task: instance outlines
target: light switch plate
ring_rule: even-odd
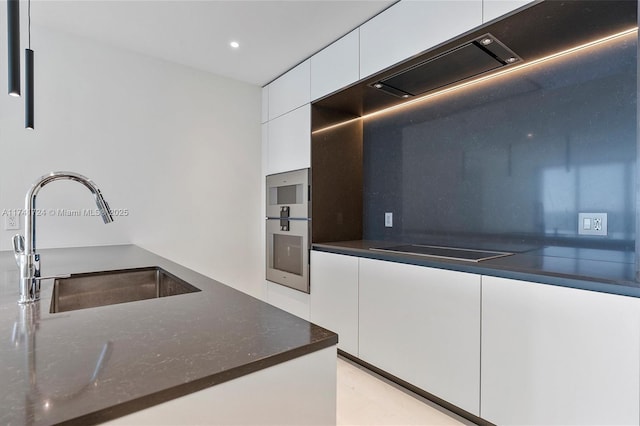
[[[578,213],[578,235],[604,236],[607,236],[608,228],[607,213]]]
[[[19,228],[19,217],[17,216],[9,215],[5,215],[4,218],[4,229],[7,230],[18,230]]]
[[[391,212],[385,212],[385,227],[393,227],[393,213]]]

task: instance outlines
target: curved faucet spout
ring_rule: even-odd
[[[85,186],[94,196],[97,207],[105,224],[113,222],[113,217],[108,204],[102,195],[100,190],[94,182],[79,173],[59,171],[41,177],[32,185],[25,197],[25,230],[24,237],[17,235],[14,239],[14,251],[20,272],[20,296],[19,303],[30,303],[39,299],[40,283],[40,259],[36,251],[36,235],[35,228],[37,212],[36,207],[36,197],[42,187],[56,180],[70,180],[78,182]]]

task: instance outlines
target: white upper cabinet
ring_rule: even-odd
[[[364,78],[468,31],[482,24],[482,0],[402,0],[364,24],[360,28],[360,78]]]
[[[267,167],[266,175],[310,167],[310,160],[311,118],[310,103],[278,117],[268,122]],[[273,92],[270,90],[270,99]]]
[[[510,12],[524,5],[533,2],[530,0],[484,0],[483,7],[483,24]]]
[[[359,80],[359,29],[356,29],[335,42],[311,57],[311,99],[315,100],[345,87]]]
[[[268,113],[269,121],[310,102],[310,59],[308,59],[292,69],[268,85]]]
[[[640,299],[602,293],[492,277],[482,276],[482,366],[481,417],[495,424],[504,425],[597,425],[640,424]]]

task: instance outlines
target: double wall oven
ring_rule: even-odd
[[[273,282],[304,292],[309,293],[309,258],[311,221],[310,216],[310,189],[309,168],[294,171],[266,176],[266,279]]]

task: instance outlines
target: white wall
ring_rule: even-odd
[[[129,209],[129,215],[105,226],[97,217],[44,217],[38,220],[38,248],[134,243],[253,295],[261,296],[263,278],[261,226],[261,137],[260,132],[261,88],[108,46],[89,40],[39,28],[32,28],[32,46],[35,51],[35,131],[24,130],[24,98],[11,98],[6,93],[6,33],[0,36],[0,173],[0,210],[23,208],[25,193],[36,178],[51,171],[68,170],[85,174],[97,183],[113,209]],[[46,186],[38,197],[38,207],[46,210],[95,208],[90,193],[77,183],[61,181]],[[0,220],[0,250],[10,249],[10,238],[17,231],[4,231],[4,220]],[[47,258],[43,258],[43,274]]]

